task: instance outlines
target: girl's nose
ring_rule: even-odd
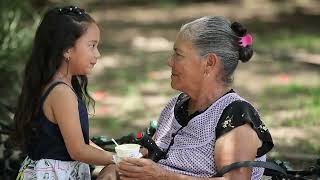
[[[167,61],[168,66],[171,67],[173,66],[173,58],[171,57],[169,57]]]
[[[97,50],[96,57],[96,58],[100,58],[101,56],[101,55],[99,51],[100,50]]]

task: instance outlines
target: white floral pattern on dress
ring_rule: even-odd
[[[91,178],[89,165],[78,161],[64,161],[49,159],[42,159],[35,161],[27,157],[22,164],[17,177],[16,180],[34,180],[38,179],[51,180],[90,180]]]
[[[222,127],[225,128],[229,127],[233,128],[235,127],[231,125],[232,120],[233,118],[233,114],[231,117],[227,116],[226,120],[221,124],[223,124]]]

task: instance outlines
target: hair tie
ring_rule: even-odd
[[[249,46],[252,45],[253,41],[253,39],[251,35],[249,34],[244,35],[246,36],[241,37],[240,42],[239,40],[239,45],[242,47],[247,47],[249,44]]]
[[[82,9],[77,7],[78,6],[70,6],[66,7],[60,8],[58,10],[60,14],[69,14],[71,13],[81,15],[86,14],[85,10]]]

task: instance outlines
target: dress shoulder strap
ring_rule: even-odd
[[[75,93],[74,89],[64,82],[62,81],[59,81],[52,83],[43,95],[42,95],[40,100],[40,104],[42,104],[46,98],[52,90],[53,88],[60,84],[64,84],[71,88],[74,92]]]

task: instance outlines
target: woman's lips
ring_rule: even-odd
[[[177,76],[177,74],[175,73],[171,73],[172,76]]]

